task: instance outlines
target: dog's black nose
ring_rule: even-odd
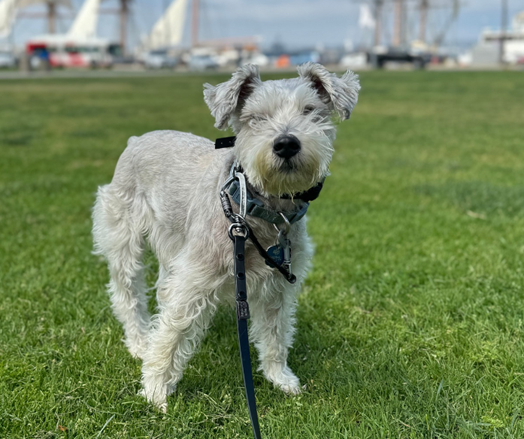
[[[292,157],[298,153],[301,149],[300,142],[296,136],[290,135],[281,135],[276,139],[274,143],[273,150],[275,154],[282,158],[288,159]]]

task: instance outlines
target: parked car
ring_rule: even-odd
[[[17,60],[14,55],[9,52],[0,52],[0,68],[9,68],[16,67],[17,63]]]
[[[197,71],[214,70],[218,68],[218,64],[216,60],[212,56],[208,55],[193,55],[189,61],[189,69],[193,71]]]
[[[173,68],[177,65],[177,61],[175,57],[170,56],[166,50],[155,50],[147,53],[144,58],[144,64],[146,68],[150,69]]]
[[[407,63],[411,63],[415,69],[424,69],[431,60],[431,54],[427,52],[418,50],[411,50],[410,48],[394,47],[382,47],[382,46],[373,49],[368,55],[369,63],[375,68],[381,69],[384,68],[386,62]]]

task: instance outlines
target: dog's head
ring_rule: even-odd
[[[349,118],[357,100],[360,87],[357,75],[348,70],[341,78],[329,72],[320,64],[307,63],[298,67],[299,78],[261,82],[257,66],[247,65],[238,69],[229,81],[213,86],[205,83],[204,98],[216,120],[215,127],[222,129],[231,126],[237,137],[234,154],[254,187],[265,195],[280,195],[304,191],[316,185],[327,175],[333,152],[332,144],[335,138],[335,128],[330,117],[336,111],[342,120]]]

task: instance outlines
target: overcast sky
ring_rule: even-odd
[[[259,36],[263,46],[267,47],[277,41],[291,47],[338,46],[348,42],[358,45],[371,38],[371,31],[363,32],[358,28],[359,6],[357,0],[200,0],[201,7],[200,24],[200,38],[205,39],[245,36]],[[447,34],[446,43],[453,46],[464,46],[475,43],[482,29],[486,27],[499,28],[501,20],[501,0],[463,0],[458,18]],[[130,31],[131,37],[136,43],[141,35],[147,34],[155,21],[170,2],[170,0],[135,0],[133,6],[133,18]],[[14,33],[14,42],[21,45],[29,36],[45,33],[46,27],[43,19],[22,19],[17,22]],[[431,12],[428,32],[434,35],[442,30],[451,9],[439,8]],[[99,35],[117,40],[118,30],[116,18],[105,14],[100,17],[99,28]],[[524,0],[508,0],[509,4],[510,19],[517,12],[524,9]],[[64,18],[60,19],[59,30],[66,31],[70,24],[73,13],[63,9]],[[106,0],[101,9],[114,9],[117,4],[117,0]],[[413,13],[408,20],[408,27],[415,32],[417,18]],[[84,0],[71,0],[77,12]],[[451,0],[433,0],[433,4],[452,4]],[[391,35],[390,23],[384,30],[385,38]],[[185,26],[185,41],[189,43],[189,26]],[[391,17],[393,12],[386,9],[385,15]],[[28,12],[38,11],[38,7],[33,7]],[[189,9],[187,22],[189,23],[191,6]],[[411,0],[411,4],[417,3]]]

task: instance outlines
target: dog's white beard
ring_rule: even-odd
[[[305,191],[316,185],[328,175],[328,169],[333,153],[331,132],[319,131],[305,135],[299,132],[289,131],[300,140],[301,146],[300,152],[287,161],[274,154],[273,149],[273,140],[265,140],[257,135],[244,135],[237,142],[237,157],[251,184],[265,196],[271,195],[276,196],[284,194],[291,194]]]

